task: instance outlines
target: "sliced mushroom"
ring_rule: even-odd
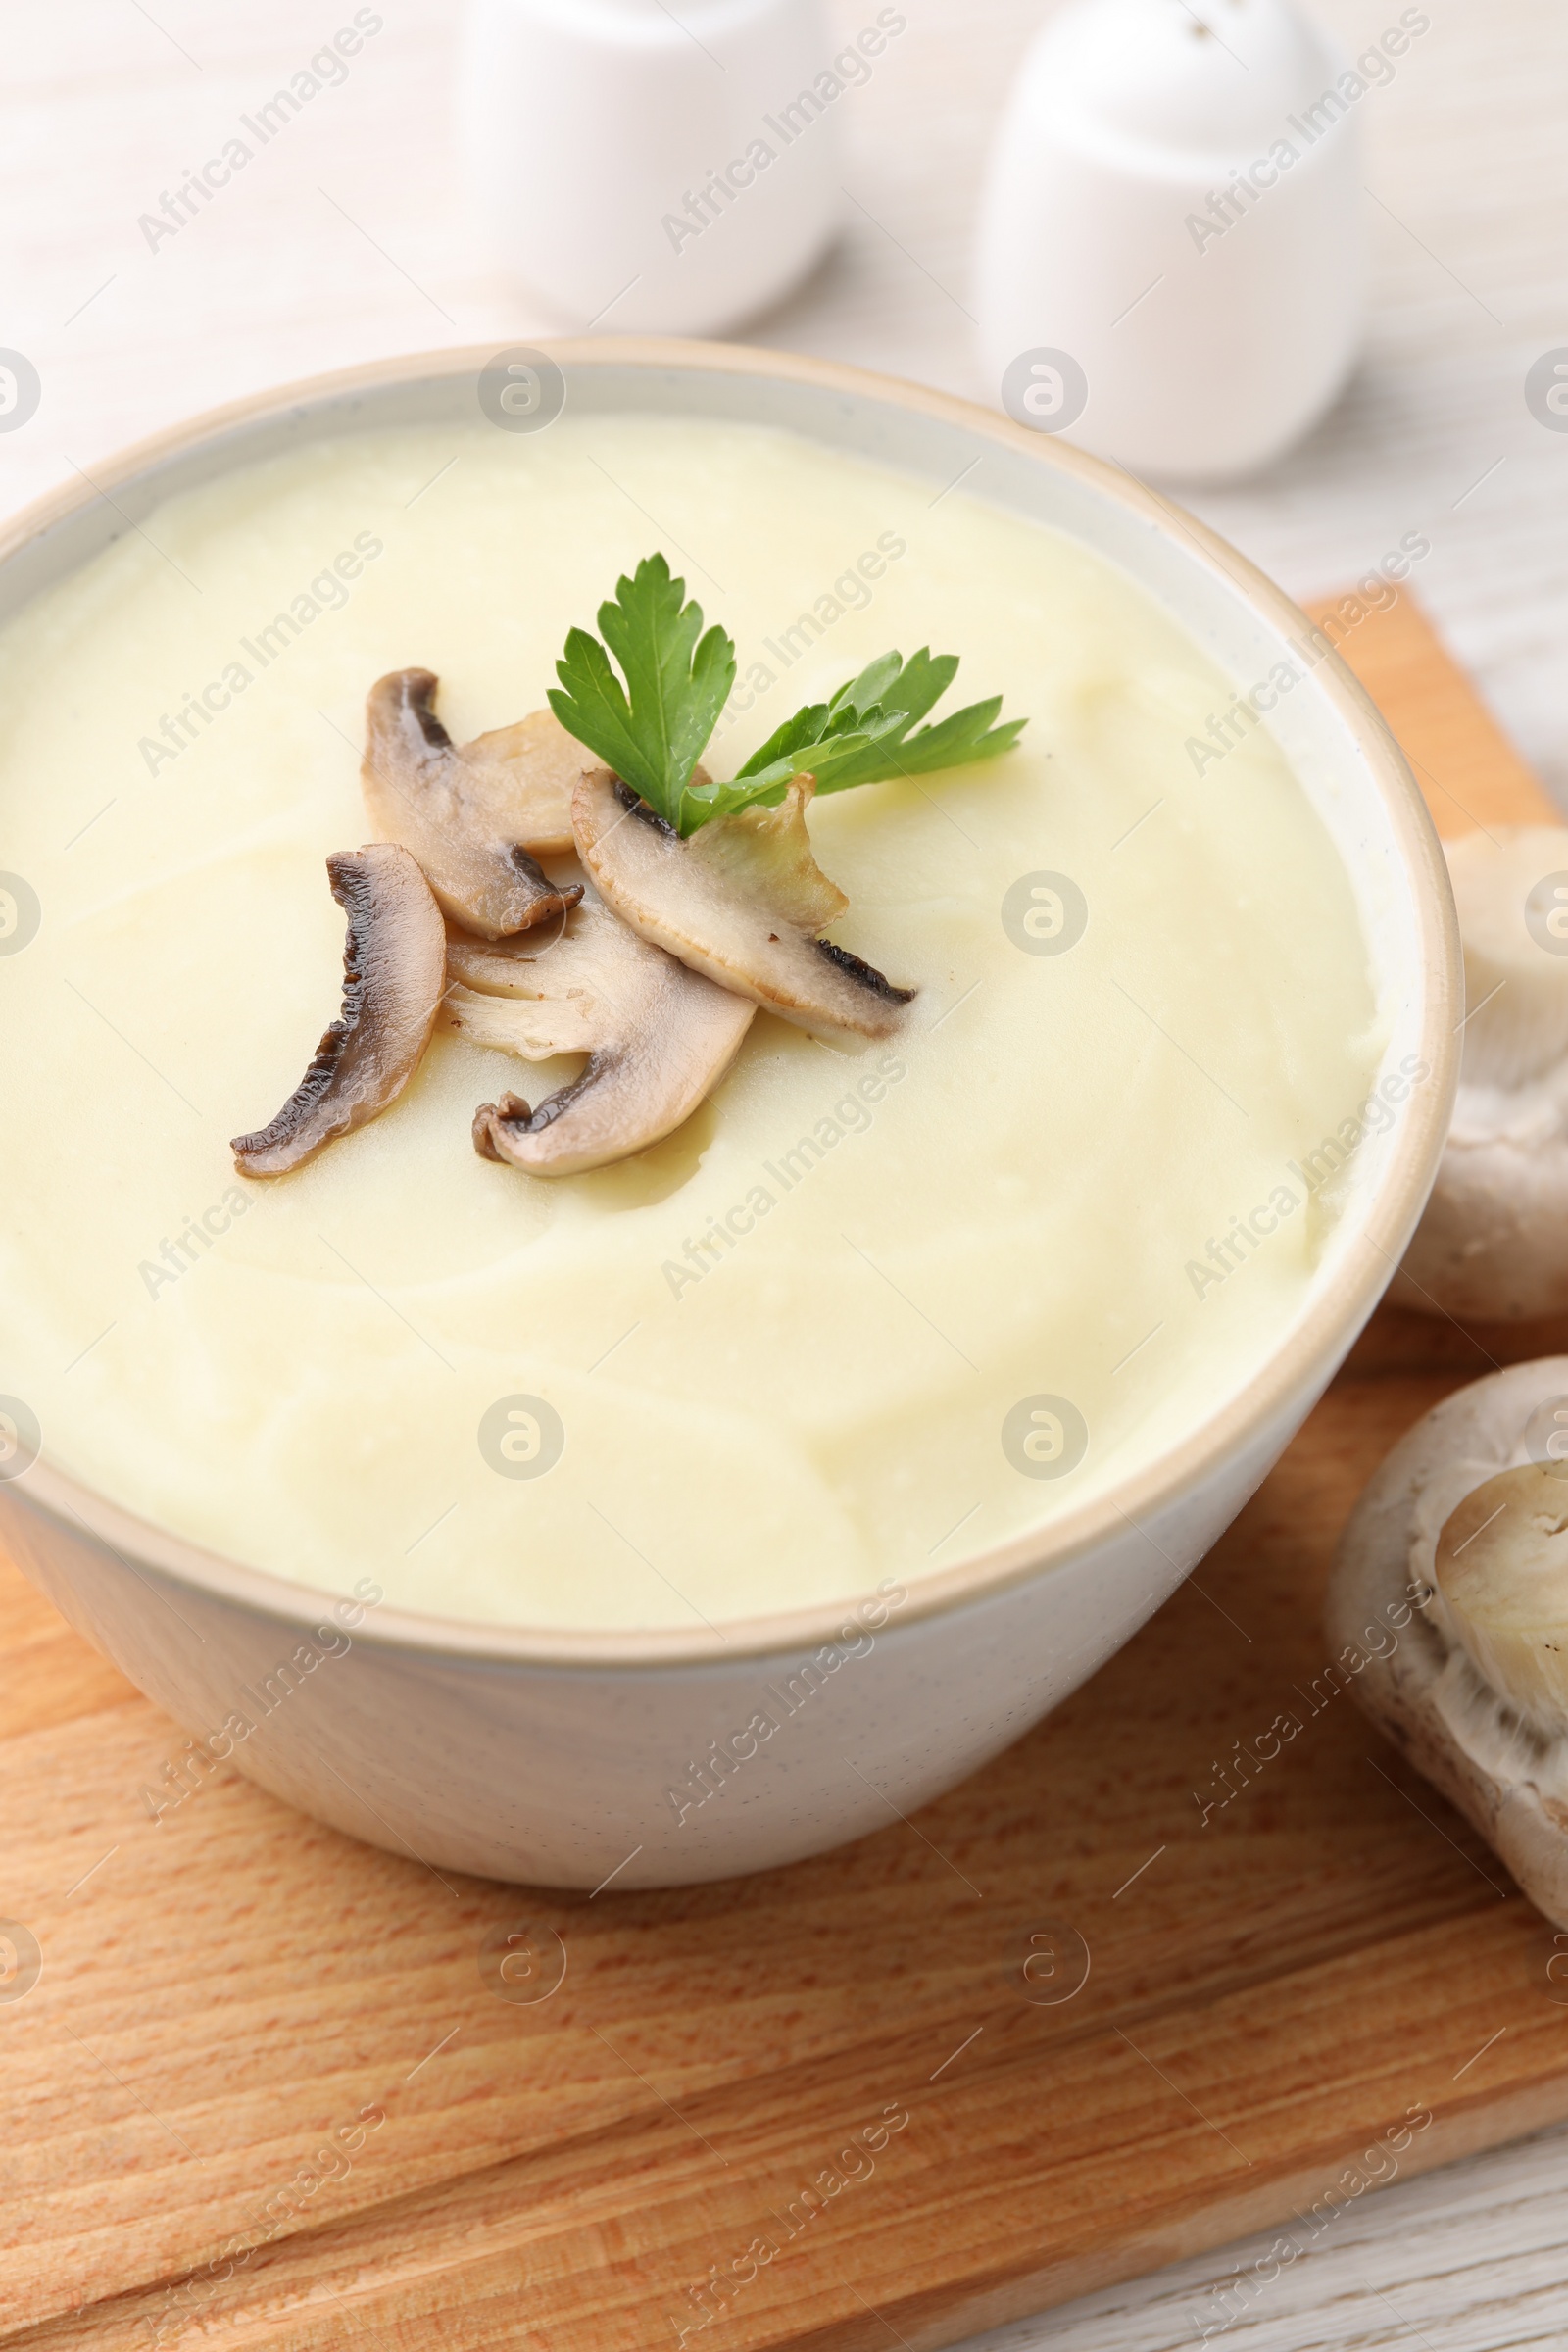
[[[895,1031],[914,991],[898,987],[857,956],[818,935],[849,904],[815,863],[804,818],[814,781],[808,775],[793,780],[781,805],[712,819],[686,841],[604,767],[584,771],[573,798],[573,824],[579,855],[605,899],[626,924],[696,971],[805,1028],[879,1039]]]
[[[372,822],[416,858],[444,910],[484,938],[511,936],[564,911],[581,896],[580,884],[557,888],[537,862],[537,857],[570,850],[569,794],[585,756],[548,710],[457,747],[433,710],[438,678],[427,670],[413,667],[380,678],[367,700],[367,748],[362,769],[364,797]]]
[[[583,748],[547,707],[508,726],[486,732],[463,748],[461,757],[476,768],[491,772],[500,771],[501,815],[524,849],[536,858],[569,855],[573,848],[570,808],[575,784],[588,759]]]
[[[1563,1428],[1568,1430],[1568,1357],[1511,1366],[1446,1398],[1393,1449],[1362,1494],[1342,1541],[1330,1589],[1326,1627],[1340,1672],[1366,1713],[1491,1843],[1532,1900],[1556,1924],[1568,1930],[1568,1463],[1555,1458]]]
[[[1447,849],[1463,942],[1467,1004],[1460,1082],[1447,1143],[1433,1194],[1391,1295],[1402,1305],[1479,1320],[1524,1320],[1568,1312],[1568,829],[1531,826],[1464,837]]]
[[[435,1024],[446,981],[446,929],[430,889],[416,861],[402,848],[382,842],[326,859],[331,891],[348,917],[342,1011],[325,1032],[301,1084],[267,1128],[232,1140],[238,1171],[249,1177],[277,1176],[302,1165],[330,1142],[374,1118],[400,1095],[418,1063]]]
[[[753,1004],[704,978],[633,933],[600,903],[590,899],[577,907],[556,944],[495,946],[451,942],[443,1023],[469,1041],[539,1061],[561,1053],[589,1054],[580,1076],[533,1107],[513,1093],[478,1108],[472,1132],[479,1153],[537,1175],[569,1175],[605,1165],[650,1147],[679,1126],[724,1076],[754,1016]]]

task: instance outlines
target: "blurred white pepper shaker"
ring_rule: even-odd
[[[1431,21],[1413,7],[1355,71],[1289,0],[1075,0],[1039,34],[1024,63],[993,152],[978,242],[977,307],[984,360],[1004,404],[1018,419],[1067,436],[1141,472],[1202,482],[1236,478],[1268,464],[1311,426],[1339,393],[1357,356],[1366,301],[1358,103]]]
[[[816,0],[473,0],[460,83],[460,132],[475,190],[503,263],[570,326],[615,332],[718,333],[780,298],[817,261],[836,225],[840,177],[831,109],[813,93],[834,47]]]

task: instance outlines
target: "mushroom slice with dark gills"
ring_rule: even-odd
[[[898,1027],[914,991],[896,986],[858,956],[819,936],[850,903],[815,863],[804,817],[814,784],[809,774],[794,778],[776,808],[755,807],[710,820],[684,840],[605,767],[585,770],[573,796],[573,827],[579,855],[604,898],[624,923],[694,970],[806,1029],[882,1039]]]
[[[576,908],[554,945],[541,938],[489,946],[473,941],[451,941],[443,1025],[470,1041],[538,1061],[559,1054],[587,1054],[582,1074],[534,1107],[512,1093],[476,1111],[472,1135],[479,1154],[543,1177],[582,1173],[633,1154],[667,1136],[687,1118],[726,1072],[754,1016],[752,1003],[707,980],[630,930],[591,897]]]
[[[362,784],[370,820],[418,860],[442,908],[470,931],[491,939],[515,934],[564,911],[582,895],[578,884],[558,888],[541,869],[537,858],[570,850],[569,793],[584,757],[549,710],[457,746],[433,709],[439,679],[425,668],[388,673],[368,693]]]
[[[250,1177],[278,1176],[302,1165],[334,1139],[372,1120],[399,1096],[418,1063],[436,1021],[446,981],[446,935],[440,911],[418,863],[403,848],[382,842],[326,859],[332,894],[348,915],[342,1012],[327,1029],[299,1087],[267,1128],[232,1140],[238,1171]]]

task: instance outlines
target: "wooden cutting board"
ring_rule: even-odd
[[[1334,1540],[1363,1480],[1405,1426],[1452,1387],[1498,1362],[1568,1345],[1568,1332],[1475,1333],[1384,1310],[1280,1467],[1219,1546],[1143,1633],[1054,1717],[951,1796],[834,1856],[726,1886],[588,1898],[456,1879],[348,1841],[230,1776],[177,1789],[183,1737],[0,1565],[0,1909],[36,1937],[43,1971],[30,1992],[0,2003],[7,2096],[0,2153],[0,2342],[57,2352],[176,2347],[620,2352],[622,2347],[928,2347],[1267,2225],[1302,2248],[1373,2176],[1407,2175],[1568,2115],[1568,2008],[1547,1973],[1554,1937],[1470,1831],[1326,1687],[1320,1600]],[[1446,832],[1552,812],[1405,597],[1382,614],[1342,607],[1334,634],[1389,710]],[[542,2003],[499,1998],[481,1975],[481,1943],[510,1930],[565,1944],[565,1981]]]

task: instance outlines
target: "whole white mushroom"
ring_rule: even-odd
[[[1363,1493],[1343,1538],[1331,1582],[1326,1622],[1337,1659],[1355,1653],[1348,1686],[1369,1717],[1488,1839],[1532,1900],[1557,1926],[1568,1930],[1568,1356],[1513,1366],[1466,1387],[1434,1409],[1394,1447]]]
[[[1465,1319],[1527,1320],[1568,1312],[1568,828],[1533,826],[1472,833],[1446,846],[1463,942],[1467,1003],[1459,1086],[1449,1134],[1434,1192],[1389,1296],[1401,1305]]]

